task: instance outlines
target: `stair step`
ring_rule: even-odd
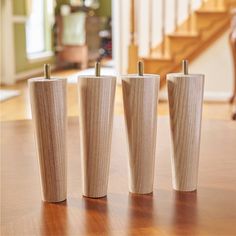
[[[165,39],[166,51],[166,55],[170,55],[163,58],[160,53],[161,51],[161,44],[154,49],[152,55],[149,57],[144,57],[143,60],[145,64],[145,71],[148,73],[156,73],[161,75],[161,85],[165,85],[165,74],[175,71],[180,69],[180,63],[182,59],[187,59],[191,61],[213,42],[216,38],[224,32],[228,28],[230,20],[230,7],[227,7],[228,11],[224,9],[224,4],[231,1],[236,2],[236,0],[230,0],[222,2],[221,6],[215,7],[213,0],[212,0],[212,4],[209,0],[210,8],[202,8],[194,12],[191,17],[192,21],[191,25],[192,27],[192,32],[187,32],[187,21],[180,27],[178,31],[168,35],[166,35]]]
[[[145,69],[148,73],[155,73],[159,74],[164,70],[170,66],[173,62],[173,59],[171,58],[161,58],[147,57],[143,57],[142,60],[144,61]]]
[[[236,7],[236,0],[224,0],[224,5],[228,8],[232,8]]]
[[[168,63],[173,61],[174,60],[170,57],[156,57],[153,56],[149,57],[142,57],[143,60],[148,61],[150,60],[153,61],[161,63],[165,63],[168,62]]]
[[[187,32],[176,32],[166,35],[170,38],[179,38],[183,39],[187,38],[185,39],[191,38],[189,39],[195,38],[199,38],[200,36],[201,35],[197,32],[189,32],[185,31]]]
[[[195,45],[200,41],[201,37],[201,35],[196,33],[185,33],[183,34],[173,34],[168,36],[169,38],[169,51],[171,52],[171,56],[173,57],[178,61],[183,59],[187,57],[188,53],[188,50],[185,50]]]
[[[213,10],[222,9],[225,5],[225,4],[224,0],[223,1],[221,0],[222,1],[216,0],[207,0],[206,2],[205,0],[201,7],[201,9],[205,9],[203,10],[208,9]]]
[[[213,30],[214,26],[218,29],[218,25],[221,24],[222,21],[229,19],[229,12],[227,11],[213,11],[199,10],[195,12],[196,20],[196,29],[198,32],[202,32],[204,30]]]
[[[228,11],[224,9],[218,10],[220,9],[199,9],[201,10],[197,10],[196,9],[195,14],[200,15],[219,15],[221,16],[228,13]]]

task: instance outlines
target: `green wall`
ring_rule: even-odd
[[[15,57],[15,69],[16,73],[23,72],[30,70],[41,68],[43,67],[43,64],[48,63],[54,63],[54,57],[48,58],[45,60],[40,60],[40,62],[37,62],[31,61],[27,58],[26,47],[25,23],[14,23],[14,37]],[[13,0],[13,15],[22,16],[26,16],[27,12],[26,7],[25,0]]]
[[[99,9],[96,10],[96,15],[100,16],[109,17],[111,16],[111,10],[112,0],[98,0],[100,1],[100,5]],[[58,0],[56,1],[57,3],[57,12],[59,8],[62,4],[69,4],[70,2],[70,0]]]
[[[16,15],[26,15],[26,7],[25,0],[13,0],[13,14]]]
[[[112,8],[111,9],[112,5],[111,7],[112,3],[111,4],[112,0],[100,0],[100,5],[99,9],[96,10],[96,15],[100,16],[109,17],[111,16],[111,12]]]
[[[26,49],[26,45],[25,24],[23,23],[14,23],[14,37],[15,55],[15,59],[16,73],[23,72],[29,70],[37,69],[42,67],[44,63],[54,63],[55,59],[54,57],[49,58],[49,59],[38,62],[30,61],[27,58]],[[26,16],[27,12],[26,5],[26,0],[13,0],[13,15],[22,16]],[[96,10],[96,15],[100,16],[104,16],[108,17],[111,16],[111,0],[100,0],[100,5],[99,9]],[[57,0],[57,5],[59,6],[63,4],[68,4],[70,0]]]

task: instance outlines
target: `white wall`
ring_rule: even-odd
[[[189,70],[194,73],[202,73],[206,75],[205,84],[205,100],[218,100],[227,101],[232,94],[234,74],[233,73],[233,62],[232,53],[230,49],[228,38],[229,34],[229,31],[227,31],[214,43],[206,50],[190,65]]]
[[[234,73],[232,53],[229,44],[228,39],[229,31],[227,31],[214,43],[207,49],[189,65],[189,73],[198,74],[205,74],[204,101],[223,102],[228,102],[232,95],[234,78]],[[165,86],[160,93],[160,100],[167,100],[167,90]]]

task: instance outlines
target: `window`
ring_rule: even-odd
[[[51,37],[52,33],[51,33],[53,21],[54,21],[53,12],[53,0],[31,0],[30,14],[28,19],[26,23],[26,51],[29,58],[33,57],[36,55],[41,55],[45,52],[51,51]]]
[[[45,40],[44,21],[45,23],[44,14],[44,0],[32,0],[31,7],[31,13],[26,23],[26,50],[28,55],[38,53],[45,51]]]

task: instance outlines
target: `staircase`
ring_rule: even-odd
[[[161,44],[155,47],[150,49],[148,57],[141,58],[145,64],[145,73],[155,73],[161,75],[161,86],[165,85],[165,74],[178,71],[181,69],[180,65],[181,59],[187,59],[191,62],[198,56],[220,36],[229,28],[231,15],[230,10],[234,7],[236,7],[236,0],[224,0],[220,1],[212,0],[202,1],[200,8],[190,13],[186,21],[176,27],[175,31],[170,34],[163,34],[163,39]],[[135,53],[131,51],[130,57],[132,57]],[[130,73],[133,68],[129,68]]]

